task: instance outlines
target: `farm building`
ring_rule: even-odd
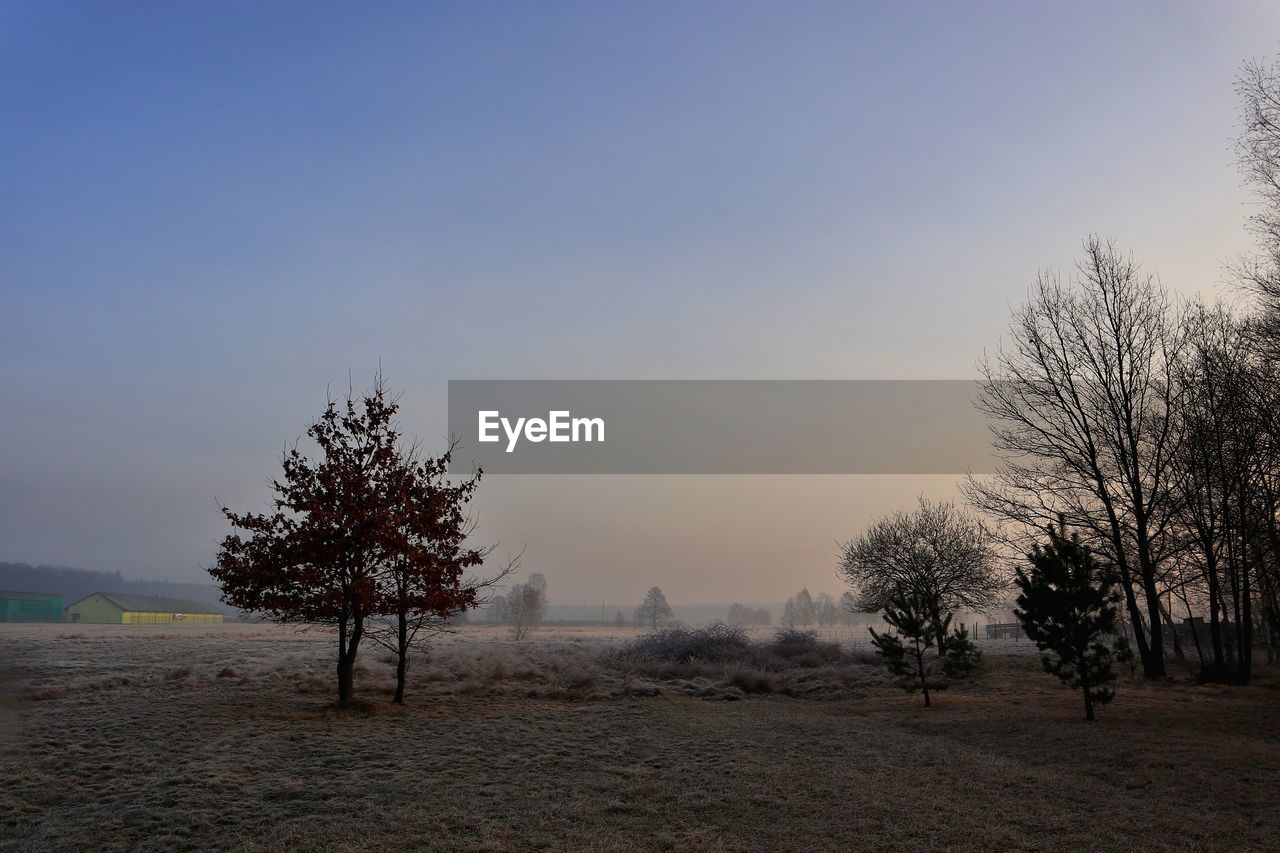
[[[63,599],[61,595],[50,593],[41,593],[10,591],[0,591],[0,622],[58,622],[62,620]]]
[[[186,600],[112,593],[95,593],[67,607],[67,620],[73,622],[107,624],[207,624],[223,622],[224,614],[212,606]]]

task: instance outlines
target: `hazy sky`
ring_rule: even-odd
[[[214,501],[261,508],[279,451],[322,407],[326,387],[365,382],[379,365],[405,394],[405,428],[433,442],[444,438],[447,378],[965,378],[1040,268],[1069,266],[1088,232],[1113,236],[1177,291],[1215,290],[1224,260],[1246,249],[1246,195],[1231,161],[1237,111],[1231,83],[1243,60],[1275,52],[1280,10],[1276,3],[199,3],[0,3],[0,560],[65,563],[143,577],[200,580],[225,530]],[[553,600],[634,602],[655,582],[675,601],[779,600],[802,585],[836,592],[832,543],[921,492],[949,497],[950,478],[491,477],[481,489],[482,532],[548,575]]]

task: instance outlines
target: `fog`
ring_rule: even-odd
[[[437,448],[444,443],[446,381],[452,378],[965,378],[998,341],[1008,313],[1041,267],[1069,268],[1086,233],[1114,235],[1175,291],[1221,293],[1222,264],[1247,248],[1245,192],[1232,165],[1233,81],[1242,57],[1272,50],[1275,6],[1186,4],[934,7],[928,15],[862,6],[740,9],[731,23],[705,6],[670,19],[590,5],[554,24],[531,12],[502,18],[423,6],[380,20],[302,21],[279,10],[9,8],[0,69],[11,83],[0,94],[0,296],[0,538],[2,559],[120,571],[128,577],[199,581],[226,530],[216,507],[264,508],[278,453],[321,409],[326,389],[365,384],[379,366],[404,394],[404,428]],[[777,600],[799,587],[834,590],[834,540],[851,536],[874,515],[954,491],[954,477],[493,478],[480,489],[481,538],[524,553],[563,602],[629,601],[657,582],[679,601]]]

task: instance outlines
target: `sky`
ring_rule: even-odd
[[[1280,7],[1273,3],[820,3],[806,2],[570,3],[0,2],[0,443],[0,559],[120,571],[130,577],[201,581],[226,528],[216,505],[264,509],[279,453],[322,408],[327,389],[366,384],[379,367],[403,396],[403,428],[431,445],[445,440],[446,380],[466,378],[968,378],[1041,268],[1069,269],[1089,233],[1112,237],[1177,293],[1231,296],[1222,265],[1248,249],[1249,196],[1232,161],[1237,118],[1232,82],[1244,60],[1275,53]],[[656,583],[675,601],[779,601],[802,586],[838,593],[834,547],[881,513],[955,493],[954,477],[490,477],[481,486],[479,535],[546,574],[553,603],[636,602]]]

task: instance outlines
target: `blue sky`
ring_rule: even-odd
[[[379,364],[405,395],[407,429],[432,441],[443,436],[447,378],[968,377],[1040,267],[1068,267],[1086,233],[1112,235],[1178,292],[1222,293],[1222,262],[1247,249],[1247,195],[1231,162],[1236,108],[1231,82],[1243,59],[1274,53],[1280,7],[1263,3],[17,3],[0,1],[0,476],[0,559],[69,563],[148,577],[198,578],[223,530],[213,502],[261,505],[277,451],[319,410],[327,386],[366,380]],[[668,574],[672,600],[705,600],[732,584],[748,599],[780,598],[802,584],[834,590],[830,543],[923,488],[848,477],[819,487],[795,479],[668,485],[628,478],[533,482],[493,478],[482,501],[489,538],[526,545],[531,567],[589,600],[633,598]],[[781,519],[783,534],[741,533],[762,515]]]

